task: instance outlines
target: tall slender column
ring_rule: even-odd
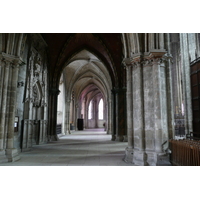
[[[108,111],[107,126],[107,134],[112,134],[112,104],[111,100],[108,100]]]
[[[84,129],[88,126],[86,125],[87,123],[87,114],[88,116],[87,112],[86,103],[86,99],[84,97]]]
[[[162,107],[161,87],[161,83],[160,76],[161,78],[160,66],[160,60],[159,58],[155,58],[154,60],[153,58],[153,71],[154,77],[153,86],[154,94],[154,106],[155,130],[155,151],[159,153],[162,152],[161,143],[162,145],[162,136],[163,132],[162,125],[162,115],[161,111]]]
[[[99,113],[98,108],[97,99],[95,99],[94,104],[94,115],[95,113],[94,117],[95,123],[95,128],[98,128],[98,111]]]
[[[103,119],[105,123],[106,121],[104,131],[106,131],[108,135],[108,106],[107,102],[104,101],[103,112]]]
[[[164,154],[162,147],[162,145],[168,138],[168,117],[167,106],[166,77],[166,69],[165,64],[163,61],[163,55],[167,52],[161,51],[157,51],[159,52],[152,52],[149,57],[149,64],[147,64],[147,68],[149,68],[151,72],[151,76],[148,83],[149,84],[153,86],[152,89],[150,87],[148,91],[152,93],[151,97],[153,97],[153,101],[152,103],[148,105],[147,102],[145,104],[146,108],[145,112],[148,111],[147,117],[150,113],[152,121],[150,125],[149,123],[149,128],[147,130],[147,126],[145,126],[145,147],[146,151],[147,159],[146,158],[147,165],[156,165],[158,161],[159,156]],[[145,119],[145,123],[148,123],[147,119]],[[147,93],[145,98],[146,100],[148,95],[148,94]],[[152,107],[153,109],[150,108]]]
[[[2,94],[3,87],[4,77],[4,71],[3,62],[1,56],[0,57],[0,78],[1,76],[0,83],[0,107],[1,109],[2,99],[3,95]]]
[[[132,93],[133,103],[133,117],[134,125],[133,129],[134,151],[133,163],[137,164],[138,165],[145,165],[145,138],[144,125],[145,127],[144,120],[144,96],[143,77],[143,68],[141,60],[137,56],[136,60],[132,60],[132,80],[133,80],[132,84],[132,88],[133,94]]]
[[[116,91],[116,141],[124,141],[125,135],[126,135],[126,131],[125,127],[126,127],[125,123],[126,119],[125,113],[126,103],[126,97],[125,99],[126,89],[124,88],[117,88]]]
[[[2,72],[2,87],[0,88],[2,92],[1,93],[1,99],[0,116],[0,162],[3,162],[8,161],[5,155],[5,150],[4,146],[5,139],[4,141],[5,135],[5,121],[6,115],[7,97],[7,92],[9,69],[9,64],[11,63],[3,61],[5,62],[1,62]]]
[[[66,135],[69,134],[71,134],[70,129],[70,124],[69,120],[70,114],[70,100],[67,100],[65,107],[65,131]]]
[[[44,70],[44,79],[45,85],[44,89],[45,87],[44,91],[45,95],[44,96],[44,103],[45,101],[44,106],[44,121],[45,119],[44,126],[44,136],[43,140],[45,144],[46,143],[48,139],[47,140],[47,135],[48,119],[48,102],[47,104],[48,100],[48,91],[47,93],[48,89],[48,84],[47,77],[48,75],[47,70]]]
[[[12,66],[12,68],[10,68],[11,81],[10,79],[8,85],[8,90],[10,90],[10,97],[8,115],[8,121],[7,138],[6,155],[8,159],[8,161],[12,162],[20,159],[17,149],[14,146],[14,120],[15,116],[16,100],[17,81],[18,80],[19,62],[18,60],[14,60],[14,61],[11,66]]]
[[[133,130],[133,126],[134,126],[132,117],[133,115],[133,106],[132,89],[132,69],[131,65],[125,64],[126,68],[126,74],[127,72],[126,78],[127,90],[126,94],[127,102],[127,132],[128,142],[128,146],[125,151],[125,159],[123,159],[127,162],[132,162],[133,160],[133,151],[134,145]]]
[[[78,127],[76,126],[78,126],[77,122],[78,118],[78,107],[79,109],[78,104],[77,102],[75,105],[74,103],[74,121],[75,131],[79,130],[78,129]]]
[[[9,70],[9,62],[5,62],[4,70],[4,74],[3,75],[5,76],[2,76],[3,81],[2,90],[2,105],[0,111],[0,149],[3,150],[4,148],[3,149],[4,143],[3,145],[4,141],[5,127],[5,117],[6,113],[7,99],[8,80]]]
[[[192,123],[192,107],[191,96],[191,92],[190,73],[190,66],[188,48],[188,37],[187,33],[180,33],[180,43],[182,58],[181,60],[182,64],[182,74],[183,92],[184,109],[185,123],[185,133],[187,134],[193,130]]]
[[[172,59],[170,43],[170,37],[169,33],[166,34],[167,38],[167,46],[168,52],[166,55],[165,53],[166,71],[166,80],[167,98],[167,102],[168,120],[168,138],[170,139],[174,138],[175,133],[174,122],[174,108],[173,97],[172,80],[172,70],[171,72],[172,64]],[[167,148],[169,144],[168,139],[167,138],[167,142],[165,147],[162,148],[168,149]]]
[[[50,111],[49,128],[48,137],[48,141],[57,141],[58,139],[56,132],[57,118],[57,98],[59,97],[57,97],[60,91],[58,89],[54,88],[50,89],[50,95],[49,93],[50,101],[49,100],[50,104],[49,107]]]
[[[113,89],[112,90],[112,120],[113,118],[112,125],[112,131],[113,129],[112,134],[112,139],[110,140],[115,141],[116,137],[116,120],[117,122],[116,115],[116,92],[115,88]]]
[[[113,136],[112,140],[121,141],[121,142],[124,141],[124,137],[126,134],[126,129],[125,131],[126,124],[125,126],[126,119],[125,112],[126,104],[125,99],[126,89],[124,88],[115,88],[112,90],[113,98],[113,126],[114,130],[113,132]]]

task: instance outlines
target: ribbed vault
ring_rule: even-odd
[[[112,85],[111,78],[107,69],[103,62],[92,53],[85,49],[79,52],[70,59],[65,67],[63,71],[63,81],[65,90],[64,95],[65,102],[70,102],[65,105],[65,129],[70,129],[69,128],[69,121],[73,121],[76,128],[77,126],[76,119],[80,118],[84,118],[84,120],[87,120],[87,112],[90,101],[93,100],[97,105],[102,97],[104,102],[105,112],[105,120],[108,121],[109,128],[108,132],[110,132],[111,122],[110,115],[111,117],[111,107],[109,103],[111,99],[111,93]],[[70,132],[69,130],[65,130],[64,132]],[[85,110],[83,112],[83,106]]]

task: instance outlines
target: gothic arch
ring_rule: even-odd
[[[92,84],[96,85],[99,89],[100,93],[102,93],[103,96],[105,101],[111,99],[111,95],[110,95],[109,91],[111,91],[112,84],[111,79],[109,73],[107,69],[101,61],[92,53],[85,49],[84,49],[73,56],[68,62],[68,64],[63,71],[64,75],[63,77],[67,77],[64,81],[65,85],[65,98],[68,103],[66,105],[66,114],[65,129],[69,129],[69,110],[71,98],[72,91],[75,90],[74,105],[78,106],[77,108],[81,106],[80,100],[84,99],[80,96],[84,93],[82,93],[87,86]],[[111,109],[110,107],[109,114],[111,117]],[[106,103],[110,106],[111,107],[110,103]],[[69,132],[68,130],[65,132]],[[75,125],[76,127],[76,122]]]

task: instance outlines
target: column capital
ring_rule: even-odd
[[[144,55],[143,66],[152,66],[156,64],[160,65],[163,64],[167,57],[167,56],[164,55],[168,55],[166,51],[164,50],[160,51],[162,50],[153,50],[147,54]]]
[[[155,59],[159,59],[163,57],[167,52],[163,50],[162,51],[158,50],[153,50],[147,54],[144,55],[144,59],[151,60]]]
[[[56,88],[51,88],[49,91],[51,95],[57,95],[55,96],[59,95],[60,92],[61,91]]]
[[[2,52],[0,55],[0,60],[6,62],[8,64],[12,64],[12,66],[13,68],[21,66],[25,64],[20,57],[12,55]]]
[[[122,87],[124,88],[114,88],[111,90],[113,94],[115,94],[119,93],[126,92],[126,88]]]
[[[141,53],[136,53],[138,54],[133,54],[133,56],[129,58],[124,58],[122,62],[126,69],[126,70],[131,67],[133,68],[137,68],[137,67],[141,66],[142,63],[141,63],[143,59],[143,57]]]

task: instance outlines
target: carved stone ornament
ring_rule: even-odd
[[[170,61],[171,64],[173,64],[173,58],[171,54],[167,53],[162,57],[163,61]]]
[[[131,65],[133,68],[134,69],[139,68],[137,67],[141,67],[141,62],[139,61],[133,61],[131,64]]]
[[[144,59],[142,62],[142,63],[144,67],[148,66],[152,66],[153,65],[152,60],[148,59]]]
[[[22,80],[20,83],[19,81],[17,87],[20,88],[18,87],[23,87],[24,86],[24,82]]]
[[[47,107],[47,103],[45,103],[45,100],[42,100],[41,105],[43,107]]]
[[[35,77],[39,77],[39,73],[40,74],[42,69],[41,68],[41,60],[38,55],[37,57],[36,55],[36,59],[34,65],[34,75]]]
[[[39,107],[40,106],[40,102],[41,102],[39,98],[38,91],[36,86],[33,86],[33,106],[35,107]]]
[[[29,102],[33,103],[33,99],[28,97],[28,98],[25,99],[25,102]]]

